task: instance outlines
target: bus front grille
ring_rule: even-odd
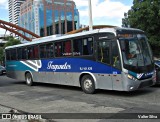
[[[153,81],[151,80],[143,82],[139,85],[139,88],[142,88],[153,85]]]

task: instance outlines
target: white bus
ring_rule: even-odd
[[[128,28],[122,28],[116,27],[114,28],[110,28],[100,29],[68,35],[58,36],[59,37],[52,36],[35,39],[31,42],[14,46],[6,47],[5,51],[6,55],[6,68],[8,77],[21,80],[25,80],[28,85],[31,85],[35,82],[40,82],[47,83],[68,85],[81,87],[85,93],[94,93],[96,89],[116,90],[121,91],[132,91],[141,88],[154,85],[156,76],[155,75],[154,65],[152,53],[146,37],[143,31],[138,29]]]

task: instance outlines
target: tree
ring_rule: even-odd
[[[4,62],[3,63],[4,59],[4,48],[8,46],[16,45],[21,43],[20,40],[13,38],[15,37],[9,36],[7,37],[5,37],[4,40],[9,41],[3,46],[5,47],[0,47],[0,64],[3,64]]]
[[[5,39],[7,42],[4,46],[4,48],[8,46],[17,45],[17,44],[21,44],[20,40],[16,39],[13,37],[11,36],[7,36],[9,37],[5,37]]]
[[[124,13],[124,18],[122,18],[122,27],[130,27],[128,19],[128,14],[126,13]]]
[[[160,52],[160,49],[158,48],[160,45],[160,37],[159,39],[160,32],[160,28],[159,30],[160,24],[160,0],[134,0],[133,2],[133,6],[131,8],[128,12],[128,22],[130,26],[130,27],[137,28],[144,30],[146,32],[147,36],[149,39],[150,45],[151,43],[152,49],[155,49],[157,50],[154,50],[154,54],[158,54],[156,53]],[[159,49],[158,51],[157,48]]]
[[[0,47],[0,64],[3,64],[4,56],[3,49],[4,48]]]

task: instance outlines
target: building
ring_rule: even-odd
[[[76,29],[79,29],[79,13],[74,1],[70,0],[27,0],[21,6],[19,20],[19,26],[20,26],[29,30],[42,37],[56,34],[63,34]]]
[[[9,10],[9,22],[10,22],[14,24],[18,25],[18,19],[20,11],[20,5],[26,0],[8,0]]]

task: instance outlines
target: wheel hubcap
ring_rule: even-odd
[[[27,77],[27,82],[28,84],[31,83],[31,77]]]
[[[89,89],[92,87],[92,81],[90,79],[86,79],[84,82],[84,88],[88,90]]]

